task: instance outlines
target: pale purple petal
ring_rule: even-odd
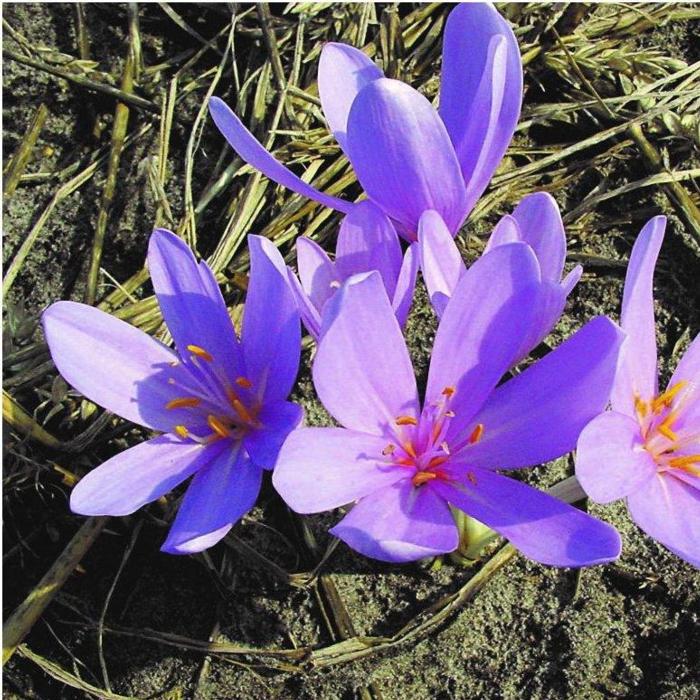
[[[700,490],[668,474],[658,475],[628,497],[627,502],[631,517],[642,530],[681,557],[700,569]]]
[[[151,234],[148,253],[148,267],[161,311],[181,357],[185,363],[190,362],[187,345],[196,345],[207,351],[232,380],[242,374],[242,352],[218,285],[209,267],[203,262],[198,264],[193,253],[184,241],[171,232],[164,229],[158,229]]]
[[[512,138],[519,116],[522,97],[522,69],[518,44],[510,26],[489,3],[465,3],[459,5],[450,13],[445,28],[439,110],[458,156],[468,193],[468,210],[472,207],[485,188]]]
[[[301,319],[307,330],[315,340],[318,340],[321,324],[321,314],[304,290],[299,280],[292,270],[288,267],[288,282],[293,295],[297,304]]]
[[[674,430],[680,434],[693,433],[697,435],[700,431],[700,336],[696,336],[679,362],[672,376],[668,386],[672,387],[681,382],[686,382],[682,390],[677,395],[672,405],[672,410],[678,410],[678,417],[674,425]],[[696,444],[700,441],[698,437]]]
[[[419,416],[419,406],[414,373],[401,330],[391,307],[379,274],[373,271],[367,275],[351,278],[328,304],[320,341],[313,367],[314,384],[321,402],[340,424],[350,429],[381,436],[399,415]]]
[[[407,477],[403,480],[363,498],[352,509],[330,532],[361,554],[384,561],[402,563],[453,551],[457,548],[459,540],[457,527],[447,503],[428,486],[415,488]]]
[[[522,241],[521,233],[517,221],[510,215],[504,215],[495,226],[488,240],[484,250],[484,255],[498,246],[510,243]]]
[[[43,328],[52,357],[59,371],[68,383],[90,400],[132,422],[157,430],[170,431],[176,423],[176,412],[165,410],[165,404],[176,396],[167,379],[172,373],[172,364],[177,362],[177,355],[162,344],[133,326],[93,307],[73,302],[58,302],[49,307],[42,316]]]
[[[241,446],[228,442],[231,448],[220,453],[218,457],[197,473],[189,486],[161,551],[173,554],[189,554],[202,551],[216,544],[244,514],[252,508],[257,498],[261,484],[262,470],[249,460]]]
[[[529,355],[532,350],[548,335],[560,319],[566,305],[566,294],[560,283],[543,280],[539,286],[539,292],[533,303],[533,316],[528,330],[516,355],[515,364]]]
[[[651,219],[644,227],[635,242],[628,265],[623,295],[621,321],[621,326],[627,334],[627,339],[620,354],[619,367],[611,398],[612,405],[615,410],[633,416],[635,395],[646,401],[658,394],[657,359],[653,297],[653,277],[654,269],[663,240],[666,220],[662,215]]]
[[[531,466],[552,460],[572,450],[581,431],[607,404],[614,378],[616,362],[623,334],[615,323],[602,316],[593,319],[551,353],[496,389],[474,419],[473,424],[482,423],[484,435],[478,443],[465,448],[464,459],[474,466],[507,469]]]
[[[274,158],[242,123],[233,111],[220,99],[216,97],[212,97],[209,102],[210,113],[217,127],[237,154],[247,163],[277,183],[301,195],[309,198],[333,209],[346,213],[350,211],[353,204],[321,192],[308,184]]]
[[[302,428],[291,433],[282,447],[273,476],[273,484],[287,504],[295,511],[301,513],[314,513],[332,509],[349,503],[386,488],[410,473],[407,468],[390,465],[382,455],[382,450],[388,445],[385,438],[340,428]]]
[[[656,475],[656,463],[644,447],[640,425],[636,419],[613,411],[601,413],[584,428],[578,439],[576,454],[576,475],[579,482],[590,498],[599,503],[607,503],[629,495]]]
[[[457,390],[451,400],[451,408],[455,414],[450,429],[457,431],[466,424],[481,406],[506,371],[510,368],[521,345],[529,330],[540,284],[539,269],[533,251],[521,242],[498,247],[480,258],[464,273],[444,311],[435,339],[429,373],[425,403],[430,404],[443,400],[443,390],[448,386]]]
[[[563,272],[566,253],[566,242],[564,225],[556,202],[552,196],[545,192],[537,192],[524,197],[511,214],[518,224],[521,239],[532,247],[540,264],[543,280],[559,283]]]
[[[434,481],[434,489],[453,505],[504,536],[519,550],[528,557],[544,564],[563,567],[578,567],[609,562],[617,558],[621,549],[620,536],[614,528],[565,503],[532,487],[489,470],[468,469],[468,475],[463,484]]]
[[[465,216],[465,189],[458,162],[448,135],[437,113],[426,98],[408,85],[395,80],[381,78],[370,83],[357,95],[350,112],[347,137],[349,157],[361,184],[371,199],[381,207],[385,213],[405,225],[410,240],[415,240],[419,218],[426,209],[433,209],[439,212],[452,232],[457,231]]]
[[[357,204],[353,211],[342,220],[337,242],[335,266],[342,280],[356,274],[376,270],[380,273],[389,297],[393,299],[402,263],[402,256],[400,242],[394,226],[388,218],[376,205],[369,201],[364,201]]]
[[[224,444],[214,444],[206,447],[197,443],[166,434],[139,444],[116,455],[91,471],[79,481],[71,493],[70,506],[72,511],[85,515],[101,515],[122,516],[130,514],[167,493],[198,470],[217,458],[224,448]]]
[[[445,307],[460,279],[466,270],[462,257],[452,236],[439,214],[432,210],[428,210],[422,215],[419,222],[418,239],[421,261],[421,270],[431,303],[437,315],[441,317]]]
[[[327,300],[337,291],[338,283],[338,276],[334,264],[323,249],[316,243],[309,238],[299,237],[296,242],[297,265],[300,280],[304,291],[316,310],[320,313]]]
[[[253,462],[262,468],[269,470],[274,468],[281,447],[288,435],[299,426],[303,418],[303,409],[297,404],[286,401],[277,401],[264,404],[256,417],[261,426],[247,433],[243,440],[243,445]]]
[[[321,52],[318,70],[318,89],[323,111],[331,131],[340,145],[345,151],[347,122],[351,106],[359,91],[370,82],[385,76],[380,68],[363,52],[351,46],[340,43],[330,42],[325,44]]]
[[[417,248],[417,243],[411,243],[407,249],[404,255],[395,290],[392,302],[392,307],[400,325],[404,326],[411,309],[419,265],[419,256]]]
[[[272,242],[263,237],[250,235],[248,239],[251,263],[250,277],[243,318],[242,339],[247,377],[253,384],[253,390],[264,402],[285,399],[291,390],[298,372],[301,336],[298,307],[289,283],[287,268],[281,255]]]

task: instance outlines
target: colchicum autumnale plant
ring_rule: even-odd
[[[666,219],[661,216],[651,219],[639,234],[629,261],[623,294],[621,324],[627,336],[621,349],[618,370],[611,396],[612,410],[602,413],[588,424],[579,437],[576,458],[576,475],[583,488],[594,501],[606,503],[625,497],[632,518],[642,530],[687,561],[700,568],[700,338],[696,337],[679,362],[664,392],[659,393],[653,297],[653,273],[663,239]]]
[[[614,528],[528,485],[500,474],[497,469],[518,469],[554,459],[572,450],[583,426],[604,407],[609,399],[622,332],[606,317],[595,318],[553,352],[501,386],[496,386],[512,364],[537,315],[541,292],[540,266],[531,248],[521,242],[501,245],[479,259],[461,278],[443,314],[435,340],[422,410],[407,347],[377,272],[348,279],[326,313],[313,369],[314,386],[322,403],[343,428],[301,428],[291,433],[282,447],[272,481],[291,508],[301,513],[319,512],[354,503],[350,511],[330,532],[364,555],[391,562],[404,562],[456,550],[460,536],[450,504],[504,535],[526,555],[542,563],[561,566],[580,566],[610,561],[620,555],[620,537]]]
[[[239,341],[213,273],[204,262],[198,263],[186,244],[171,232],[157,229],[150,238],[148,264],[161,311],[176,345],[176,352],[132,326],[88,305],[70,302],[55,302],[43,315],[44,332],[55,364],[65,379],[86,397],[129,421],[163,433],[112,458],[82,478],[71,493],[71,510],[86,515],[127,515],[163,495],[193,475],[162,551],[182,555],[203,550],[218,542],[254,504],[260,488],[263,469],[272,469],[283,440],[303,419],[300,407],[286,400],[296,378],[300,354],[300,327],[297,306],[290,292],[283,260],[274,245],[263,237],[249,236],[251,272],[243,320],[242,337]]]
[[[454,236],[488,183],[510,142],[519,116],[522,97],[522,69],[519,48],[510,26],[488,3],[460,4],[448,16],[444,34],[442,72],[438,111],[421,93],[404,83],[387,77],[362,51],[344,44],[327,43],[322,50],[317,81],[323,111],[331,131],[350,161],[367,196],[393,221],[399,234],[410,242],[416,241],[420,216],[429,209],[438,213],[450,233]],[[277,183],[347,215],[355,209],[353,203],[319,192],[275,159],[257,140],[220,98],[211,98],[210,109],[215,124],[242,159]]]

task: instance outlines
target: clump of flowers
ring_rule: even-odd
[[[631,254],[623,294],[621,324],[627,335],[622,347],[618,369],[611,397],[612,410],[602,413],[588,424],[578,438],[576,472],[579,482],[593,500],[604,504],[625,497],[631,517],[641,529],[682,558],[700,568],[700,338],[696,337],[679,362],[665,391],[659,392],[653,299],[653,272],[663,239],[666,220],[660,216],[651,220],[641,231]]]

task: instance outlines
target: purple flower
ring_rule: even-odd
[[[566,252],[566,241],[564,227],[556,201],[547,193],[539,192],[524,197],[512,214],[502,217],[494,229],[485,248],[485,254],[501,245],[520,241],[529,245],[535,254],[540,272],[541,302],[538,313],[516,356],[516,361],[522,359],[547,336],[561,316],[567,297],[580,278],[582,271],[581,266],[576,266],[562,281]],[[427,211],[421,217],[418,230],[419,252],[424,280],[434,309],[440,317],[466,268],[455,242],[439,214],[434,211]]]
[[[148,264],[161,311],[177,348],[176,352],[132,326],[90,306],[71,302],[56,302],[43,315],[44,330],[54,362],[65,379],[88,398],[125,419],[163,433],[112,458],[85,476],[71,492],[71,510],[86,515],[127,515],[163,495],[188,478],[193,477],[162,550],[176,555],[200,551],[216,544],[255,503],[261,484],[262,469],[272,469],[283,440],[302,420],[301,408],[285,400],[295,381],[300,353],[300,328],[296,304],[289,291],[283,260],[274,246],[264,238],[250,235],[251,275],[243,321],[242,338],[239,342],[213,273],[205,263],[198,263],[189,248],[173,233],[157,229],[150,238]]]
[[[522,70],[518,45],[510,27],[491,4],[461,4],[451,12],[446,24],[443,48],[442,75],[438,112],[422,94],[404,83],[384,77],[382,71],[362,52],[345,44],[327,43],[321,54],[318,81],[320,100],[330,128],[352,165],[358,179],[370,199],[393,220],[404,239],[415,242],[420,218],[425,210],[436,210],[454,236],[490,180],[510,141],[518,119],[522,95]],[[273,158],[220,99],[212,98],[209,109],[218,128],[241,158],[273,180],[298,193],[347,214],[353,210],[353,203],[319,192]]]
[[[554,566],[578,566],[608,561],[618,556],[621,542],[615,529],[566,504],[519,481],[501,475],[496,469],[516,469],[555,459],[573,448],[581,428],[607,403],[622,333],[607,317],[595,318],[556,350],[498,388],[534,318],[533,306],[539,295],[539,266],[531,248],[521,242],[500,246],[481,258],[464,274],[444,312],[435,340],[423,407],[419,400],[413,368],[398,324],[377,272],[348,280],[330,305],[313,367],[314,382],[319,399],[343,428],[301,428],[290,434],[280,452],[272,483],[291,507],[301,513],[319,512],[355,502],[353,507],[331,532],[365,555],[388,561],[403,562],[455,550],[459,537],[450,504],[499,532],[529,557]]]
[[[666,221],[662,215],[649,220],[640,233],[630,257],[623,295],[621,324],[627,335],[621,350],[617,373],[611,397],[612,411],[601,413],[582,432],[577,445],[576,475],[583,488],[593,500],[604,504],[625,497],[632,518],[642,530],[696,567],[700,567],[700,338],[696,337],[677,366],[665,391],[659,394],[653,301],[653,271],[663,239]]]
[[[290,284],[297,300],[303,321],[312,336],[319,340],[323,310],[336,293],[344,281],[356,274],[377,270],[381,277],[384,288],[392,303],[392,307],[400,324],[404,324],[410,309],[417,271],[417,257],[413,248],[409,246],[403,259],[399,240],[394,227],[386,216],[370,201],[359,202],[342,221],[337,243],[335,261],[331,260],[322,248],[309,238],[299,237],[296,243],[297,260],[300,282],[289,269]]]

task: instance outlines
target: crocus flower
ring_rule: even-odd
[[[663,239],[666,221],[665,217],[659,216],[650,220],[640,233],[630,257],[623,294],[621,324],[627,335],[620,354],[618,370],[611,398],[612,410],[602,413],[588,424],[579,438],[576,459],[576,475],[583,488],[594,501],[606,503],[625,497],[632,518],[642,530],[696,567],[700,567],[700,338],[696,337],[679,362],[665,391],[658,392],[657,356],[653,302],[653,271]]]
[[[485,254],[498,246],[519,241],[529,244],[535,254],[540,271],[541,297],[542,302],[538,314],[515,359],[520,360],[545,338],[558,321],[563,311],[567,297],[580,278],[583,269],[578,265],[562,279],[566,254],[566,240],[564,226],[556,201],[547,193],[539,192],[527,196],[520,202],[511,215],[504,216],[495,227],[484,250]],[[466,269],[458,248],[439,214],[434,211],[427,211],[420,218],[418,232],[421,268],[431,302],[439,317]]]
[[[458,546],[459,535],[450,504],[499,532],[530,558],[557,566],[580,566],[608,561],[618,556],[621,542],[615,529],[562,502],[519,481],[500,474],[497,469],[515,469],[549,461],[573,449],[580,430],[607,403],[622,333],[605,317],[595,318],[549,355],[498,387],[534,317],[532,310],[538,291],[539,266],[532,250],[522,242],[500,246],[478,260],[462,277],[443,315],[435,339],[423,407],[419,401],[415,376],[401,332],[377,272],[347,280],[327,313],[313,368],[314,385],[321,402],[342,427],[301,428],[291,433],[280,452],[272,482],[291,508],[301,513],[319,512],[355,502],[353,508],[330,532],[361,553],[384,561],[403,562],[452,551]]]
[[[204,262],[198,263],[189,248],[173,233],[157,229],[149,241],[148,264],[161,311],[175,343],[176,352],[131,325],[90,306],[71,302],[55,302],[43,315],[44,330],[54,362],[65,379],[86,397],[125,419],[163,433],[113,457],[83,477],[71,493],[71,510],[86,515],[126,515],[157,499],[193,475],[162,550],[176,555],[200,551],[216,544],[253,505],[260,489],[262,471],[273,467],[283,440],[302,418],[301,408],[285,400],[296,378],[300,353],[300,332],[298,312],[287,283],[284,262],[275,247],[263,237],[250,236],[251,273],[243,321],[242,338],[239,342],[213,273]]]
[[[303,321],[312,336],[318,341],[321,327],[323,310],[336,293],[344,281],[357,274],[377,270],[381,277],[384,288],[390,299],[399,323],[403,325],[410,309],[417,271],[417,257],[410,246],[403,257],[399,240],[394,227],[386,216],[372,202],[364,201],[359,203],[342,221],[337,242],[335,260],[331,260],[324,250],[311,239],[304,237],[298,238],[296,244],[297,262],[300,282],[289,269],[290,283],[297,300]]]
[[[388,79],[364,53],[346,44],[326,43],[320,58],[318,84],[323,111],[333,134],[350,161],[367,196],[396,223],[399,233],[409,241],[415,241],[421,214],[428,209],[437,211],[453,236],[486,187],[513,134],[519,114],[522,95],[522,70],[518,45],[510,27],[491,4],[461,4],[452,11],[447,21],[444,36],[439,111],[419,92],[398,80]],[[212,98],[209,109],[217,126],[242,159],[281,185],[348,215],[354,206],[350,202],[319,192],[271,156],[220,99]]]

